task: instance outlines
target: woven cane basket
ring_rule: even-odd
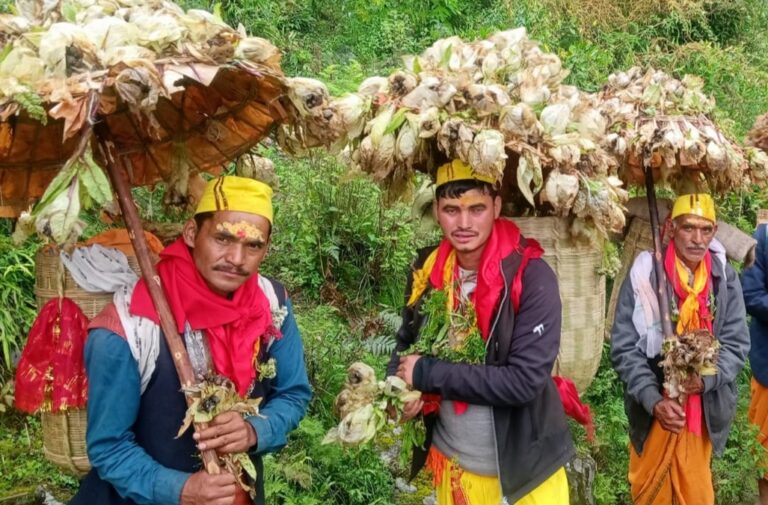
[[[86,435],[87,418],[86,409],[70,409],[59,413],[44,412],[41,416],[43,435],[43,447],[45,458],[65,471],[78,475],[82,475],[88,472],[91,467],[87,456],[85,435]]]
[[[553,373],[572,379],[580,392],[586,390],[594,378],[601,359],[605,320],[605,277],[597,272],[602,263],[603,253],[599,245],[579,243],[571,240],[568,219],[555,217],[536,217],[532,218],[512,218],[525,236],[537,240],[545,250],[544,259],[557,275],[562,303],[562,328],[560,349]]]
[[[69,409],[60,413],[42,412],[43,442],[44,455],[47,459],[64,470],[81,476],[89,471],[90,465],[87,456],[85,439],[87,419],[86,409]],[[49,301],[62,295],[74,300],[89,319],[93,318],[108,303],[112,301],[112,293],[90,293],[80,288],[60,261],[58,248],[44,247],[35,255],[35,270],[36,274],[35,293],[39,310]],[[134,271],[139,271],[138,262],[134,256],[128,256],[128,263]]]

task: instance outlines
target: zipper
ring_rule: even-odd
[[[502,503],[506,502],[501,484],[501,472],[497,436],[495,428],[495,420],[493,407],[491,407],[491,418],[495,457],[496,461],[497,475],[502,498]],[[486,353],[488,352],[487,348],[492,338],[495,329],[500,318],[501,311],[508,294],[508,284],[500,261],[499,266],[500,272],[504,281],[504,291],[495,320],[491,328],[486,346]],[[495,344],[498,349],[498,339]]]

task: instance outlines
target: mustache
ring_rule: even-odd
[[[246,271],[240,268],[234,267],[230,267],[218,265],[213,267],[213,271],[223,272],[227,273],[234,274],[245,277],[249,276],[249,272]]]

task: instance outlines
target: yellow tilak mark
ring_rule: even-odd
[[[484,204],[485,200],[481,197],[476,196],[462,195],[459,199],[459,203],[462,208],[467,208],[471,207],[475,205]]]
[[[224,222],[217,225],[217,230],[231,234],[239,239],[264,241],[264,237],[262,231],[255,226],[245,220],[234,223]]]

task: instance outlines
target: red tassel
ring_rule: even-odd
[[[589,406],[581,402],[579,395],[574,383],[569,379],[559,376],[554,376],[553,379],[557,387],[566,414],[584,426],[585,426],[587,439],[590,443],[594,441],[595,432],[593,420]]]

